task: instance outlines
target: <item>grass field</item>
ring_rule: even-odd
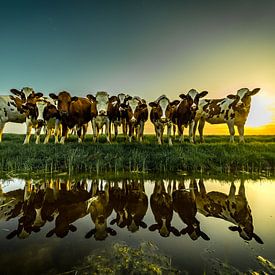
[[[116,142],[109,144],[105,143],[105,136],[100,137],[100,142],[96,144],[92,143],[92,139],[89,135],[83,144],[77,144],[76,137],[70,137],[65,145],[57,144],[53,144],[53,138],[48,145],[41,144],[36,145],[33,138],[29,145],[23,145],[24,135],[5,134],[0,145],[0,173],[14,172],[35,173],[50,173],[66,171],[70,174],[77,173],[103,173],[110,172],[119,173],[123,172],[158,173],[174,173],[178,172],[197,173],[236,173],[240,172],[273,175],[275,174],[275,136],[246,136],[246,144],[228,144],[228,136],[206,136],[204,144],[191,144],[187,141],[181,145],[176,139],[173,146],[168,146],[166,139],[164,145],[157,145],[155,136],[151,135],[146,135],[143,145],[135,142],[131,143],[124,142],[123,137],[119,136]]]

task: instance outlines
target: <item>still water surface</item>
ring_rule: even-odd
[[[1,274],[57,274],[71,271],[71,274],[98,270],[102,273],[107,271],[103,267],[110,266],[112,270],[123,270],[121,260],[128,265],[128,271],[136,268],[137,273],[162,270],[164,274],[175,272],[193,274],[236,274],[240,272],[264,271],[270,274],[275,273],[275,230],[275,181],[266,179],[254,180],[236,179],[232,181],[223,181],[199,178],[163,180],[124,179],[120,180],[91,179],[73,180],[64,179],[38,180],[14,179],[8,180],[0,180],[0,241],[1,247],[0,258]],[[264,263],[265,258],[269,261]]]

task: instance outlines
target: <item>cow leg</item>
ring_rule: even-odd
[[[67,137],[68,129],[67,125],[62,123],[62,136],[60,142],[62,144],[64,144],[66,137]]]
[[[190,143],[194,143],[193,133],[194,129],[194,121],[191,121],[189,124],[189,141]]]
[[[230,135],[230,139],[229,142],[234,143],[234,134],[235,136],[234,122],[232,121],[228,121],[227,123]]]
[[[235,196],[236,188],[234,184],[234,182],[232,182],[230,187],[229,196],[228,197],[230,201],[235,201]]]
[[[196,120],[194,121],[193,132],[193,140],[195,144],[196,142],[196,133],[198,122],[198,120]]]
[[[118,125],[115,121],[114,125],[115,139],[114,137],[115,141],[117,139],[118,131]]]
[[[205,120],[204,119],[200,119],[198,129],[200,137],[200,142],[203,143],[204,143],[203,131],[205,123]]]
[[[130,144],[132,141],[132,137],[134,133],[134,127],[132,123],[129,123],[129,140]]]
[[[179,140],[182,144],[184,141],[184,133],[183,135],[184,130],[182,125],[180,124],[182,123],[178,123],[178,128]]]
[[[61,130],[60,128],[62,127],[61,124],[60,120],[56,119],[55,126],[54,134],[55,138],[55,143],[56,145],[59,141],[59,138]]]
[[[177,125],[173,124],[173,136],[174,140],[176,136],[176,126]]]
[[[244,199],[246,200],[245,189],[244,183],[244,179],[241,179],[241,182],[239,188],[238,195]]]
[[[89,123],[85,124],[82,126],[82,138],[81,136],[83,142],[84,140],[87,132],[88,124]]]
[[[244,137],[244,125],[238,125],[239,140],[240,143],[244,143],[245,142]]]
[[[106,123],[106,127],[105,131],[106,129],[107,142],[110,143],[111,141],[110,126],[110,121],[111,120],[107,119]]]
[[[41,127],[37,127],[35,130],[36,139],[35,143],[38,144],[40,143],[40,136],[42,127],[41,129]]]
[[[77,129],[78,143],[82,143],[82,134],[81,136],[82,132],[82,127],[80,127]]]
[[[0,125],[0,142],[2,142],[2,136],[5,124],[6,123],[1,122]]]
[[[144,121],[142,121],[140,122],[139,133],[139,141],[142,142],[143,140],[144,125]]]
[[[172,125],[170,122],[167,126],[167,130],[168,142],[169,145],[172,145],[172,139],[171,135]]]
[[[95,143],[97,141],[98,133],[97,124],[96,126],[95,118],[93,118],[92,121],[93,136],[93,142]]]
[[[26,136],[23,144],[29,144],[30,136],[31,136],[32,124],[30,123],[26,123]]]
[[[46,135],[44,140],[44,144],[47,144],[49,141],[51,135],[52,129],[53,128],[47,128],[46,126]]]

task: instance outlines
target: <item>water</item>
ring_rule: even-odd
[[[133,179],[111,180],[86,178],[81,180],[55,179],[24,180],[15,178],[10,180],[0,180],[0,233],[1,253],[0,258],[1,274],[55,274],[67,272],[71,274],[99,270],[101,274],[111,270],[126,274],[132,269],[145,274],[152,270],[156,273],[162,270],[164,274],[169,273],[208,274],[236,274],[251,271],[264,271],[270,274],[275,272],[275,238],[275,211],[275,181],[266,179],[225,181],[197,178],[154,180]]]

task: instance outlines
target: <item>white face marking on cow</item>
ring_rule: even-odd
[[[191,89],[188,93],[187,95],[188,95],[192,98],[193,102],[191,106],[192,109],[195,109],[197,106],[195,102],[194,103],[195,99],[195,98],[198,94],[198,93],[195,89]]]
[[[28,98],[29,96],[30,95],[34,92],[32,88],[28,87],[24,87],[22,90],[23,95],[24,94],[26,100]]]
[[[47,103],[44,101],[38,101],[36,104],[36,105],[38,109],[38,115],[37,120],[44,120],[43,114],[44,112],[45,107],[46,109]]]
[[[97,101],[96,108],[99,115],[107,115],[108,104],[109,100],[109,96],[107,92],[98,92],[96,95],[96,103]]]
[[[126,95],[122,93],[118,95],[118,96],[120,103],[123,103],[125,101],[126,97]]]
[[[166,119],[166,110],[169,104],[169,102],[168,98],[164,97],[165,98],[160,99],[159,104],[161,108],[162,112],[161,119],[164,119],[162,120]]]
[[[133,121],[134,120],[135,120],[134,114],[136,110],[136,107],[137,109],[139,103],[138,99],[134,98],[130,100],[129,101],[129,106],[132,111],[132,117],[129,119]]]

